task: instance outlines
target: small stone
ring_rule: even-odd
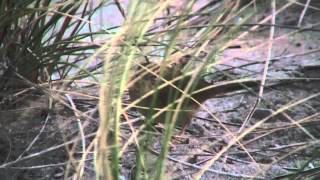
[[[273,111],[271,109],[257,108],[252,116],[252,118],[256,119],[257,120],[261,120],[267,118],[267,117],[272,115]],[[278,114],[276,115],[271,117],[269,121],[268,119],[269,122],[274,122],[276,121],[285,119],[285,118],[282,114]]]

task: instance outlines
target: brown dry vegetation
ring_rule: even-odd
[[[81,32],[81,27],[95,25],[90,16],[104,4],[95,4],[89,1],[82,4],[62,2],[56,3],[29,0],[19,4],[3,2],[1,10],[3,19],[0,24],[1,53],[2,57],[0,72],[0,179],[200,179],[318,179],[320,171],[319,155],[320,65],[320,30],[319,26],[320,4],[314,0],[288,1],[236,0],[194,1],[164,1],[151,3],[135,1],[115,1],[103,5],[115,7],[121,25],[102,31]],[[204,91],[200,104],[193,106],[191,124],[186,123],[186,131],[181,135],[181,128],[173,124],[179,115],[188,102],[195,102],[188,95],[200,91],[210,85],[211,90]],[[160,120],[153,123],[156,108],[164,110]],[[179,73],[172,73],[173,77],[163,73],[168,66],[169,70],[177,68]],[[201,88],[189,88],[197,82],[205,82]],[[183,78],[183,86],[178,86],[180,81],[174,82],[174,78]],[[129,96],[130,87],[139,93]],[[169,97],[170,92],[178,92],[174,98]],[[19,16],[16,10],[20,8],[23,14]],[[161,91],[161,85],[169,91]],[[147,102],[142,99],[148,93]],[[146,66],[147,62],[157,65]],[[161,101],[161,107],[155,106]]]

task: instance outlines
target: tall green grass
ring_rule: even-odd
[[[100,47],[93,44],[84,44],[83,41],[90,42],[91,39],[102,33],[100,32],[85,32],[80,30],[85,27],[89,27],[88,19],[100,8],[102,4],[98,4],[95,8],[90,8],[90,1],[67,1],[59,3],[55,1],[47,0],[27,0],[25,1],[1,1],[1,5],[0,35],[1,69],[3,72],[1,75],[1,88],[5,89],[11,86],[18,86],[22,84],[26,84],[30,85],[40,83],[50,82],[55,73],[55,80],[64,79],[70,76],[70,71],[81,67],[80,63],[86,59],[94,49]],[[83,78],[90,75],[89,71],[79,70],[78,79]],[[87,56],[84,52],[88,52]],[[12,83],[15,79],[16,83]]]
[[[130,79],[135,81],[134,73],[129,74],[131,67],[136,67],[147,60],[163,64],[178,61],[177,57],[182,58],[187,55],[192,57],[187,66],[192,67],[185,70],[185,76],[191,76],[191,80],[186,89],[180,89],[179,91],[185,92],[176,105],[167,109],[173,109],[176,111],[166,111],[165,129],[161,142],[162,146],[159,157],[151,154],[149,149],[152,145],[154,133],[143,132],[144,128],[148,127],[148,122],[153,121],[154,116],[150,116],[145,119],[146,124],[140,127],[138,131],[133,133],[138,141],[124,143],[134,143],[137,151],[137,164],[134,175],[136,179],[166,179],[166,158],[168,151],[171,138],[174,133],[174,126],[177,113],[181,107],[181,103],[187,99],[189,94],[192,89],[192,83],[202,76],[208,70],[212,70],[208,67],[217,61],[219,54],[226,48],[228,43],[235,38],[239,30],[240,25],[245,21],[235,23],[240,11],[238,11],[239,1],[228,1],[216,3],[216,6],[210,5],[198,11],[194,11],[195,5],[195,1],[189,1],[180,7],[174,12],[166,14],[171,5],[169,1],[160,2],[154,1],[132,1],[129,6],[128,15],[124,24],[112,39],[98,50],[104,53],[104,78],[101,84],[99,108],[101,121],[95,141],[95,162],[97,175],[97,179],[118,179],[120,175],[121,164],[120,163],[121,153],[125,151],[126,146],[122,147],[119,138],[121,133],[120,128],[121,115],[138,103],[139,99],[131,104],[127,107],[123,107],[123,97]],[[217,41],[219,45],[207,51],[208,55],[203,59],[199,60],[199,56],[212,41]],[[157,86],[154,90],[155,95],[153,99],[154,102],[158,101],[160,97],[156,96],[157,90]],[[113,134],[113,140],[108,140],[109,134]],[[201,61],[197,67],[193,66],[196,61]],[[230,27],[225,27],[228,23],[234,25]],[[245,15],[244,20],[248,19],[249,15]],[[199,20],[204,22],[194,23]],[[159,83],[159,87],[163,84]]]

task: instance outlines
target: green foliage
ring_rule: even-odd
[[[165,166],[171,139],[174,132],[175,122],[178,117],[178,112],[183,109],[183,102],[190,98],[185,94],[192,93],[192,84],[196,82],[207,65],[214,62],[217,55],[224,46],[236,35],[239,30],[238,25],[232,28],[224,27],[226,23],[233,21],[237,7],[230,1],[220,4],[220,10],[213,9],[209,6],[200,12],[193,12],[194,4],[195,1],[190,1],[178,8],[176,12],[168,15],[164,15],[170,4],[166,2],[144,1],[130,1],[128,16],[124,24],[111,39],[111,41],[99,49],[97,53],[104,53],[104,78],[101,84],[100,99],[99,108],[101,121],[97,134],[95,154],[96,160],[96,167],[98,179],[119,178],[121,152],[126,151],[121,146],[119,139],[121,133],[119,124],[123,113],[144,99],[138,99],[130,104],[125,108],[122,107],[122,102],[123,96],[128,84],[135,81],[139,81],[139,77],[134,73],[130,74],[131,67],[140,67],[146,61],[152,61],[160,64],[160,72],[156,78],[157,85],[147,93],[155,93],[151,100],[152,104],[156,105],[160,98],[157,93],[161,87],[171,86],[170,80],[163,79],[163,69],[167,63],[179,63],[180,59],[187,55],[191,57],[190,63],[194,62],[202,51],[204,47],[201,46],[208,44],[214,39],[220,42],[220,46],[210,49],[208,55],[200,64],[197,68],[186,70],[179,78],[186,76],[190,80],[184,88],[175,90],[170,92],[172,100],[165,109],[168,109],[163,112],[165,121],[165,130],[161,142],[162,148],[159,157],[150,154],[149,150],[155,137],[154,133],[150,132],[150,122],[154,122],[156,115],[154,110],[155,106],[145,107],[150,109],[150,116],[146,115],[145,124],[140,127],[136,138],[140,140],[135,144],[137,151],[137,163],[135,175],[137,179],[164,179],[166,170]],[[205,23],[198,27],[198,31],[193,31],[191,27],[192,25],[191,17],[203,18]],[[108,144],[105,138],[111,133],[115,135],[112,144]],[[111,159],[107,160],[106,151],[112,154]],[[153,70],[142,69],[142,74]],[[207,11],[211,13],[203,16]],[[223,32],[224,36],[219,36],[219,34]],[[175,93],[180,91],[185,93]],[[195,37],[191,39],[188,37]]]
[[[74,63],[82,61],[84,52],[97,48],[97,46],[91,45],[82,45],[81,41],[86,38],[93,37],[96,33],[81,33],[82,27],[89,24],[84,20],[98,9],[88,10],[88,2],[82,1],[78,1],[58,3],[50,0],[27,0],[25,1],[2,1],[1,5],[0,24],[0,38],[1,68],[2,72],[1,77],[1,89],[23,83],[36,83],[50,81],[54,73],[58,73],[59,78],[66,78],[70,70],[75,68]],[[18,80],[16,84],[7,84],[13,79]],[[81,16],[77,16],[80,12]],[[88,76],[88,72],[84,72]]]
[[[307,157],[307,154],[305,160],[301,160],[296,162],[296,166],[293,168],[288,169],[289,171],[289,173],[282,176],[275,177],[275,179],[281,179],[285,180],[286,179],[291,180],[302,179],[307,179],[314,180],[319,178],[320,167],[319,154],[319,148],[316,146],[313,150],[310,156],[311,157]]]

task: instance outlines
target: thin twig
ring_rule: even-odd
[[[276,27],[272,26],[270,28],[270,32],[268,48],[268,52],[264,67],[264,69],[260,86],[258,97],[250,112],[249,113],[246,118],[238,132],[240,134],[247,125],[252,117],[253,114],[258,105],[260,104],[263,94],[268,72],[270,61],[272,58],[272,53],[273,41],[275,32],[275,28]],[[276,15],[276,7],[275,2],[274,0],[271,2],[272,10],[272,22],[273,26],[275,23]]]
[[[81,121],[77,112],[77,110],[76,106],[73,101],[70,95],[66,94],[65,95],[67,98],[71,106],[74,111],[75,115],[77,118],[77,122],[79,129],[80,134],[82,141],[82,151],[84,155],[86,152],[86,146],[85,135],[83,129],[83,125],[82,127]],[[82,176],[84,172],[84,166],[82,167],[79,166],[79,171],[76,172],[79,172],[79,176],[77,177],[82,177]]]
[[[45,120],[44,124],[39,132],[36,136],[24,151],[19,155],[18,159],[22,158],[23,155],[28,152],[39,138],[40,136],[43,132],[46,127],[47,123],[50,118],[50,114],[48,113]]]
[[[308,0],[306,3],[306,5],[305,5],[303,10],[299,18],[298,27],[301,27],[302,22],[306,12],[308,8],[311,1],[312,0]]]
[[[211,169],[207,169],[207,172],[215,173],[216,174],[229,176],[241,178],[245,178],[258,179],[266,179],[260,176],[253,176],[242,174],[230,173],[218,170]],[[200,170],[202,169],[202,167],[197,165],[182,161],[172,157],[168,156],[167,158],[172,161],[187,166]],[[161,154],[160,153],[156,151],[149,149],[151,152],[157,155]]]
[[[0,169],[6,168],[12,165],[22,161],[25,160],[33,158],[44,154],[64,147],[70,144],[72,144],[80,140],[81,139],[77,138],[73,140],[71,140],[69,141],[62,144],[61,144],[51,147],[39,152],[31,154],[30,155],[19,158],[17,158],[17,159],[0,165]],[[95,137],[96,133],[92,133],[85,136],[85,138]]]

